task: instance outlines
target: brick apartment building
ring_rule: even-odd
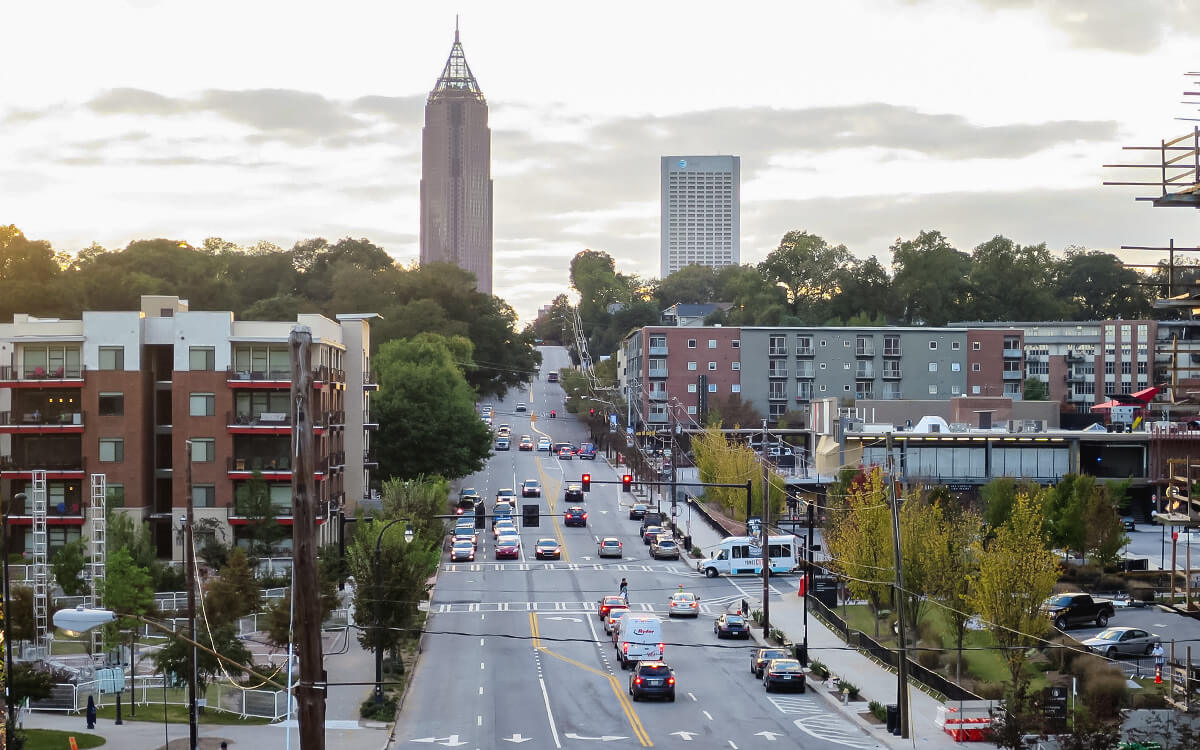
[[[0,492],[6,500],[24,491],[27,501],[6,504],[11,551],[30,550],[33,472],[46,470],[49,552],[88,534],[91,475],[105,474],[107,505],[148,524],[160,558],[182,559],[183,550],[176,531],[189,491],[185,479],[190,463],[196,520],[213,519],[225,542],[243,543],[248,519],[243,505],[252,477],[263,478],[280,524],[291,524],[291,427],[289,334],[298,323],[312,330],[309,367],[314,378],[310,417],[314,425],[316,490],[319,500],[322,542],[333,542],[337,524],[323,523],[339,511],[350,512],[370,490],[370,394],[375,388],[369,369],[369,314],[339,316],[336,322],[319,315],[299,314],[295,322],[236,321],[231,312],[191,311],[186,300],[170,296],[144,296],[138,311],[84,312],[80,320],[41,319],[20,313],[0,331],[0,395]]]
[[[713,397],[726,397],[741,393],[740,353],[740,328],[719,326],[699,327],[649,326],[632,332],[624,341],[618,361],[623,364],[619,372],[622,388],[629,405],[628,425],[663,425],[672,421],[688,424],[697,423]]]

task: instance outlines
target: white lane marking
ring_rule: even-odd
[[[738,750],[738,746],[731,740],[728,740],[728,743],[732,750]]]
[[[483,718],[482,715],[477,715],[477,726],[481,727],[483,722]]]
[[[484,646],[484,642],[485,640],[486,639],[482,638],[480,640],[480,645],[481,647]]]
[[[687,693],[687,694],[691,700],[696,701],[697,701],[697,698],[690,692]]]
[[[863,732],[839,716],[829,715],[822,715],[793,720],[794,725],[803,732],[813,737],[860,750],[878,747],[873,738],[865,737]]]
[[[708,720],[712,721],[713,719],[712,715],[707,711],[706,710],[702,710],[702,712],[706,717]]]
[[[556,726],[552,712],[545,683],[543,678],[539,677],[539,682],[547,712],[548,720],[556,748],[563,748],[559,738]]]
[[[478,691],[480,696],[482,696],[484,693],[484,687],[482,686],[480,686]]]
[[[481,670],[485,670],[485,663],[481,661],[480,666]]]

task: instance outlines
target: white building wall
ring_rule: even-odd
[[[82,320],[84,337],[82,356],[84,367],[88,370],[99,370],[99,347],[112,347],[121,346],[124,350],[124,371],[138,371],[142,369],[142,317],[140,312],[130,311],[106,312],[92,312],[84,311]]]
[[[229,341],[234,325],[233,312],[186,312],[164,320],[173,321],[171,342],[174,346],[174,369],[180,371],[190,370],[190,347],[212,347],[215,351],[215,370],[220,371],[230,369],[232,365],[232,348]]]

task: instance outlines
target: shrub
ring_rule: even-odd
[[[1052,639],[1051,645],[1046,648],[1045,653],[1048,661],[1054,671],[1069,672],[1071,664],[1075,657],[1079,655],[1078,650],[1083,648],[1079,642],[1068,636],[1062,636]]]
[[[781,645],[786,643],[786,634],[778,628],[772,627],[769,632],[769,637]]]
[[[1129,703],[1129,692],[1123,672],[1118,668],[1105,665],[1101,667],[1088,669],[1081,692],[1083,699],[1093,717],[1100,720],[1110,720],[1118,717],[1121,709]]]
[[[1126,580],[1122,577],[1113,575],[1101,575],[1096,584],[1099,591],[1106,592],[1115,592],[1125,590],[1128,584]]]
[[[694,545],[690,551],[690,555],[694,558],[703,558],[704,556],[703,552],[700,547]]]
[[[1098,582],[1102,575],[1102,571],[1098,568],[1092,565],[1073,566],[1069,564],[1065,566],[1068,570],[1074,569],[1074,575],[1070,576],[1082,586],[1093,586]]]
[[[919,644],[932,649],[942,649],[944,646],[943,634],[935,624],[929,620],[922,620],[918,623],[917,630],[917,641]]]
[[[1129,587],[1129,593],[1132,600],[1144,602],[1154,602],[1155,598],[1155,591],[1153,587],[1145,583],[1139,582],[1132,582]]]
[[[828,667],[818,660],[814,659],[810,661],[809,667],[809,671],[822,680],[828,679],[830,673]]]
[[[868,707],[871,714],[875,716],[875,718],[882,722],[886,722],[886,710],[885,706],[877,701],[872,700],[869,703]]]
[[[394,721],[396,717],[397,703],[395,698],[385,694],[383,702],[379,704],[375,703],[373,697],[369,698],[360,705],[360,717],[367,719],[389,722]]]
[[[763,614],[761,609],[755,609],[751,611],[750,616],[752,621],[756,624],[761,624]]]
[[[974,680],[972,686],[972,692],[986,700],[999,700],[1005,698],[1005,685],[1002,683]]]
[[[852,700],[857,697],[859,693],[859,688],[852,683],[843,679],[839,681],[839,690],[844,693],[847,693]]]
[[[918,650],[916,656],[917,663],[930,670],[936,671],[941,666],[941,656],[940,652],[929,647],[925,647]]]

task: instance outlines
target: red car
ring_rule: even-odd
[[[624,608],[628,606],[625,598],[619,595],[606,595],[600,601],[598,607],[598,616],[603,620],[611,609],[615,607],[620,607]]]
[[[505,557],[514,558],[519,557],[520,544],[519,537],[512,535],[503,535],[496,540],[495,553],[497,559]]]

